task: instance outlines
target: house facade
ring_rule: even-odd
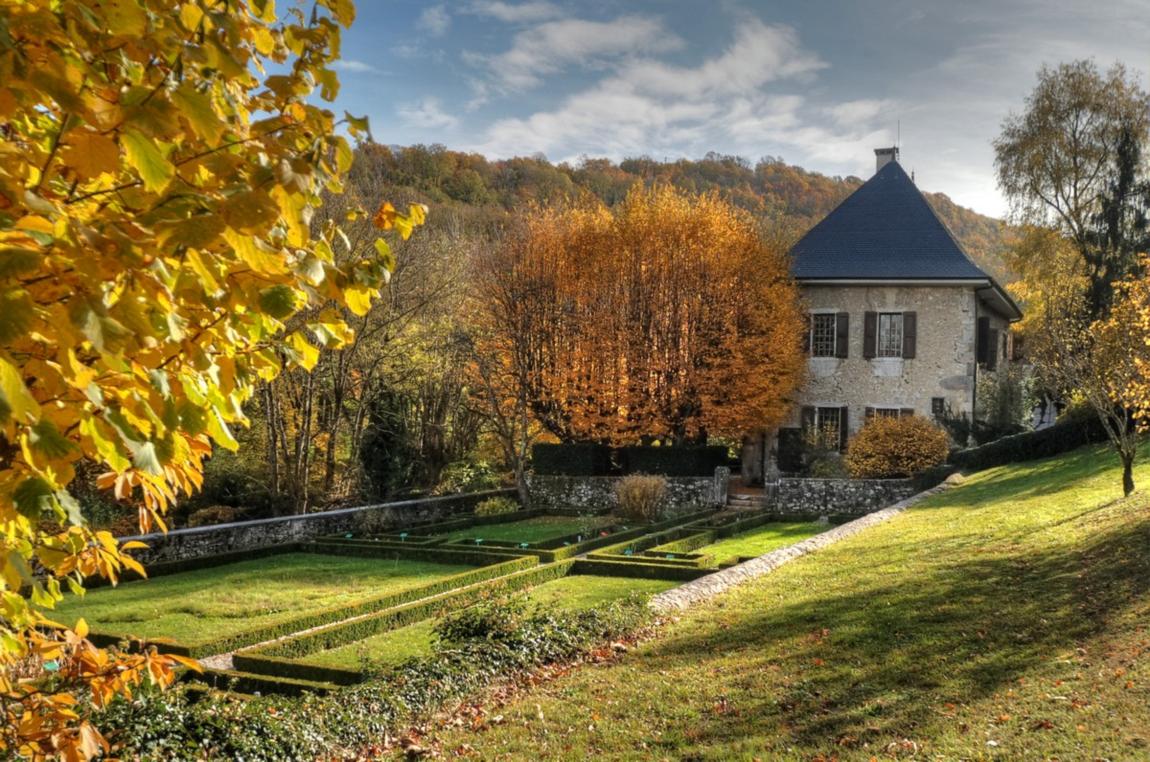
[[[1010,323],[1022,318],[1018,307],[996,281],[974,263],[943,224],[898,162],[898,148],[876,149],[877,173],[813,228],[792,249],[792,273],[801,287],[809,311],[807,332],[808,374],[790,417],[778,433],[750,444],[744,456],[744,478],[756,479],[776,469],[793,472],[800,463],[802,447],[812,429],[818,429],[826,447],[841,450],[871,416],[976,416],[976,390],[980,374],[992,373],[1011,360]]]

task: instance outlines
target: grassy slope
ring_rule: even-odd
[[[471,527],[449,534],[447,542],[478,539],[535,543],[584,531],[588,532],[617,520],[610,517],[578,517],[543,516],[534,518],[504,523]]]
[[[357,670],[367,658],[382,665],[393,665],[413,656],[429,655],[436,619],[429,619],[334,649],[304,657],[298,660],[309,663]],[[539,585],[526,594],[528,602],[545,608],[586,609],[633,594],[652,595],[675,586],[675,582],[577,575],[563,578]]]
[[[82,599],[70,596],[54,611],[54,619],[70,623],[83,616],[95,631],[144,637],[168,636],[186,643],[195,643],[248,629],[299,614],[304,611],[329,608],[363,598],[399,591],[468,570],[472,567],[403,560],[387,560],[295,553],[263,558],[89,591]]]
[[[1063,458],[991,470],[878,527],[798,561],[688,613],[663,634],[610,667],[586,668],[535,690],[500,710],[506,721],[481,733],[444,729],[437,740],[448,753],[468,743],[481,758],[858,759],[904,757],[956,759],[1091,758],[1131,759],[1150,755],[1150,469],[1150,446],[1136,474],[1143,491],[1121,501],[1116,460],[1105,448],[1086,449]]]

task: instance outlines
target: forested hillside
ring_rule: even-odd
[[[496,161],[435,146],[395,148],[372,144],[359,148],[342,195],[328,196],[318,217],[338,219],[354,208],[373,208],[384,198],[401,208],[415,201],[429,205],[427,225],[408,241],[395,243],[396,267],[382,297],[363,317],[340,310],[355,332],[354,341],[342,348],[321,348],[313,372],[289,369],[273,382],[263,385],[244,409],[253,425],[237,433],[244,445],[239,455],[218,451],[209,466],[203,494],[177,511],[176,523],[220,520],[292,512],[425,491],[452,492],[498,485],[505,466],[468,374],[475,361],[470,340],[476,298],[473,263],[515,216],[528,215],[533,204],[548,204],[591,194],[614,206],[639,182],[664,182],[692,192],[714,191],[759,219],[763,234],[788,246],[861,184],[861,179],[826,177],[770,158],[753,165],[737,157],[712,155],[697,161],[658,162],[644,157],[615,163],[599,159],[559,166],[534,157]],[[996,274],[1001,274],[1002,224],[962,208],[936,193],[929,200],[975,260]],[[371,254],[376,235],[371,223],[361,217],[346,222],[347,243],[338,256],[353,259]]]
[[[527,202],[549,203],[589,192],[610,205],[620,201],[635,182],[666,182],[694,192],[715,191],[770,225],[770,233],[792,241],[816,223],[864,181],[856,177],[831,177],[786,164],[781,158],[767,157],[754,164],[741,157],[711,153],[699,160],[658,161],[646,157],[625,159],[617,164],[605,159],[585,159],[577,165],[553,164],[541,158],[519,158],[491,161],[480,155],[462,153],[439,146],[384,147],[376,145],[360,150],[353,173],[359,186],[373,185],[393,196],[397,191],[432,206],[432,225],[436,209],[512,210]],[[1003,223],[959,206],[943,193],[926,193],[929,202],[973,259],[994,275],[1005,281]]]

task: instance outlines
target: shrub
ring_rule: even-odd
[[[439,482],[434,491],[438,495],[471,493],[486,491],[499,488],[503,484],[500,475],[485,461],[470,462],[466,461],[457,461],[447,465],[441,473]]]
[[[618,504],[618,510],[621,515],[635,520],[652,521],[658,518],[666,492],[666,480],[662,476],[634,474],[622,478],[616,486],[615,491]]]
[[[625,473],[632,474],[638,473],[655,474],[670,476],[712,476],[718,466],[727,466],[729,455],[727,446],[718,446],[663,446],[657,447],[635,446],[621,448],[619,455]]]
[[[515,512],[519,510],[519,504],[507,497],[492,497],[484,500],[477,505],[474,511],[475,516],[490,516],[506,514]]]
[[[532,469],[536,474],[547,475],[603,476],[609,473],[611,465],[611,450],[607,446],[593,443],[563,443],[559,444],[542,443],[532,446]]]
[[[868,422],[850,442],[845,460],[849,473],[856,478],[884,478],[907,477],[945,462],[949,451],[947,433],[927,419],[917,416],[896,418],[877,417]]]

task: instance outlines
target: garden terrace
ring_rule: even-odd
[[[364,557],[315,553],[292,552],[222,565],[89,591],[84,597],[69,596],[55,609],[55,618],[69,623],[83,616],[93,630],[93,638],[104,643],[142,639],[166,651],[200,657],[259,642],[448,589],[505,574],[538,562],[534,559],[509,559],[505,557],[470,557],[463,553],[450,556],[451,562],[405,558],[392,554]]]
[[[506,721],[477,733],[454,727],[424,738],[424,746],[447,750],[469,745],[477,758],[595,758],[603,749],[673,759],[954,759],[1143,759],[1150,737],[1146,719],[1150,680],[1146,627],[1150,609],[1150,501],[1143,491],[1121,499],[1120,469],[1111,450],[1092,447],[1061,457],[986,470],[883,523],[776,570],[764,583],[742,585],[684,614],[657,639],[642,645],[611,666],[576,670],[496,708]],[[1150,481],[1150,447],[1143,445],[1135,475],[1138,484]],[[588,722],[591,707],[600,717]]]
[[[573,610],[586,609],[632,595],[649,596],[676,586],[674,581],[631,579],[571,574],[573,562],[562,562],[523,572],[382,612],[331,626],[237,653],[234,657],[236,668],[248,674],[325,684],[352,684],[365,679],[371,672],[385,670],[413,657],[429,654],[434,638],[434,627],[440,616],[493,596],[507,595],[548,610]]]

